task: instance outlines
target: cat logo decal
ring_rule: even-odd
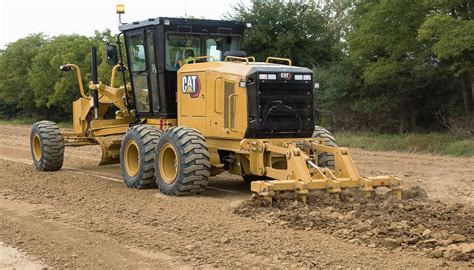
[[[189,94],[192,98],[196,98],[199,96],[201,88],[201,84],[199,78],[199,76],[195,75],[186,75],[182,77],[182,92],[185,94]]]
[[[291,80],[292,76],[292,74],[290,73],[281,73],[280,76],[282,79],[287,80]]]

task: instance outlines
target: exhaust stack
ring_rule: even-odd
[[[92,47],[91,50],[91,79],[93,84],[97,85],[99,82],[98,83],[97,63],[97,58],[96,47]],[[97,89],[96,89],[92,91],[93,100],[94,108],[95,119],[98,119],[98,105],[99,107],[98,93]]]

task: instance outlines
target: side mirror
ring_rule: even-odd
[[[118,59],[117,46],[109,43],[106,44],[106,49],[107,63],[111,65],[115,65],[118,63]]]

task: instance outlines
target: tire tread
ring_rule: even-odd
[[[122,141],[121,152],[121,169],[123,178],[128,187],[132,188],[143,189],[154,188],[156,185],[154,179],[154,150],[157,143],[162,132],[161,130],[154,126],[142,124],[143,125],[137,125],[130,127]],[[141,157],[140,161],[142,162],[136,179],[129,177],[126,173],[123,160],[124,156],[123,152],[125,145],[129,140],[127,136],[136,141],[139,146]]]
[[[180,168],[176,181],[171,188],[160,181],[159,169],[155,167],[155,177],[158,186],[162,193],[169,195],[188,195],[200,193],[205,190],[208,183],[208,178],[210,175],[210,171],[211,165],[209,161],[209,156],[208,147],[203,136],[196,130],[188,127],[180,126],[167,129],[163,134],[163,138],[167,138],[173,140],[179,148],[178,151],[182,153]],[[155,152],[155,159],[159,159],[159,143]],[[154,166],[159,166],[157,161]]]
[[[320,138],[324,140],[325,145],[333,147],[337,147],[336,141],[333,135],[326,129],[319,126],[315,126],[315,128],[314,132],[312,136],[314,138]],[[326,167],[330,169],[334,170],[335,166],[335,162],[334,155],[327,153],[323,152],[318,154],[318,166],[322,167]]]
[[[41,141],[42,155],[41,159],[39,161],[35,159],[33,152],[33,147],[31,144],[32,156],[36,168],[42,171],[56,171],[62,168],[63,163],[64,159],[64,145],[62,136],[59,128],[55,122],[45,120],[34,123],[32,126],[31,131],[30,144],[33,140],[33,136],[37,134],[39,135]]]

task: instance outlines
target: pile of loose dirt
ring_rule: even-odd
[[[251,200],[244,202],[234,210],[239,215],[253,218],[257,221],[289,228],[305,230],[316,230],[345,239],[352,243],[373,248],[383,248],[400,250],[419,251],[427,253],[432,257],[450,260],[469,261],[474,264],[474,212],[472,207],[459,204],[448,204],[437,201],[428,200],[424,191],[419,186],[406,191],[404,200],[398,200],[388,195],[380,195],[374,198],[366,198],[357,191],[347,191],[342,193],[338,201],[335,196],[324,193],[314,194],[308,197],[308,204],[305,206],[290,193],[282,193],[275,197],[272,207],[268,207],[259,196],[253,196]]]

